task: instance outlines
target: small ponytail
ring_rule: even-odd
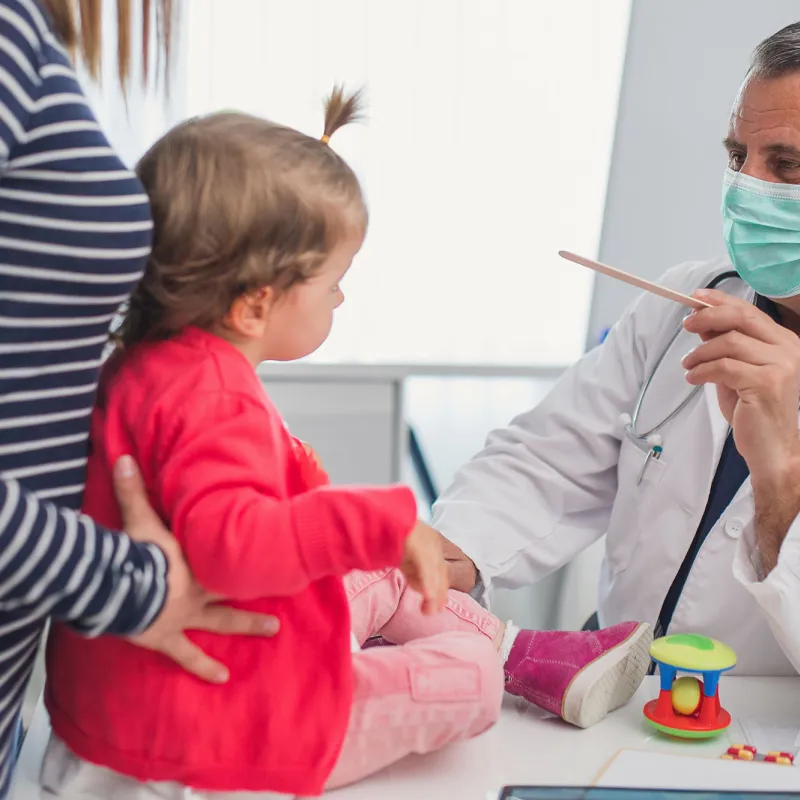
[[[336,85],[324,103],[325,112],[324,123],[324,129],[321,141],[326,144],[330,141],[331,136],[342,127],[363,118],[363,93],[360,89],[346,96],[342,85]]]

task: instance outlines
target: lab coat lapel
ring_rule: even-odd
[[[711,439],[709,450],[713,459],[711,463],[709,486],[717,465],[730,428],[720,409],[715,384],[708,384],[703,387],[704,403],[707,409]],[[723,287],[730,295],[742,298],[752,302],[755,296],[754,291],[743,281],[739,280],[731,282]]]
[[[717,463],[721,454],[723,446],[729,430],[729,426],[720,409],[715,384],[708,384],[703,387],[703,398],[708,417],[710,437],[709,450],[713,456],[713,466]]]

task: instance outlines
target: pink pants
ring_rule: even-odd
[[[422,616],[420,595],[411,590],[399,569],[349,575],[345,582],[351,609],[353,631],[360,644],[378,634],[399,647],[377,647],[354,654],[354,702],[342,752],[328,784],[331,789],[357,781],[412,753],[430,753],[450,743],[474,737],[491,727],[498,719],[504,686],[502,665],[493,641],[499,632],[500,621],[467,595],[450,590],[445,611],[438,615]]]
[[[399,570],[384,571],[352,574],[345,582],[351,606],[352,626],[360,645],[376,634],[400,646],[375,648],[353,654],[355,691],[349,726],[338,763],[329,779],[328,788],[337,788],[366,777],[412,753],[429,753],[453,742],[473,737],[492,727],[499,714],[504,686],[502,665],[493,643],[501,624],[467,595],[450,591],[445,612],[427,617],[420,612],[421,597],[410,589]],[[42,797],[76,800],[276,800],[287,797],[269,792],[200,792],[175,783],[143,783],[82,760],[72,753],[53,735],[44,758],[42,774]]]

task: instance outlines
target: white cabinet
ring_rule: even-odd
[[[309,443],[318,452],[333,483],[340,484],[364,483],[383,484],[399,481],[405,441],[402,408],[402,387],[400,382],[389,378],[366,381],[347,379],[334,381],[319,377],[300,380],[285,379],[277,376],[262,376],[262,381],[269,395],[279,410],[293,435]]]

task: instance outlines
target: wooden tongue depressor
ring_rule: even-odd
[[[567,251],[561,250],[558,255],[568,260],[651,293],[694,309],[711,308],[711,304],[705,302],[630,274],[618,269]]]

